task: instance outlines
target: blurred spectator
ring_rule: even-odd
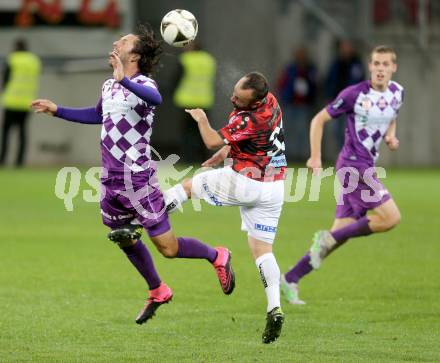
[[[174,95],[174,102],[176,106],[182,109],[181,115],[183,124],[181,142],[181,157],[184,162],[204,161],[206,157],[206,150],[200,136],[197,124],[188,113],[184,112],[185,109],[203,108],[209,118],[209,111],[212,107],[214,103],[215,85],[216,65],[216,61],[212,55],[202,49],[198,43],[194,42],[185,47],[184,51],[179,57],[179,72],[176,83],[177,85]]]
[[[15,162],[16,166],[23,166],[27,143],[26,126],[26,122],[30,109],[31,101],[36,97],[38,89],[41,70],[41,61],[36,55],[30,52],[24,39],[17,39],[14,45],[14,49],[8,57],[4,73],[3,84],[4,91],[2,101],[4,112],[0,156],[0,165],[5,163],[9,146],[9,135],[11,128],[17,127],[19,131],[19,140],[18,153]]]
[[[336,57],[332,62],[329,69],[326,80],[326,96],[328,100],[335,100],[340,91],[348,86],[353,85],[365,79],[365,71],[361,59],[355,50],[352,44],[349,40],[340,40],[337,45],[338,53]],[[336,150],[340,150],[343,146],[344,140],[345,120],[341,118],[334,122],[333,134],[334,134]]]
[[[286,154],[289,161],[304,161],[308,158],[309,130],[309,124],[313,112],[313,108],[316,98],[316,66],[310,61],[305,47],[300,47],[293,52],[291,62],[286,65],[278,80],[278,93],[283,113],[283,124],[285,135]]]

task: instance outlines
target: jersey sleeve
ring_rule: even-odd
[[[97,107],[79,108],[69,108],[58,105],[57,110],[54,115],[54,116],[70,121],[78,123],[87,124],[102,124],[102,115],[97,111]]]
[[[354,86],[350,86],[341,91],[335,99],[326,106],[327,111],[332,118],[336,118],[342,115],[353,111],[356,98],[358,94],[357,90]]]
[[[139,80],[135,82],[130,80],[125,76],[119,83],[144,101],[156,106],[162,104],[162,98],[157,88],[157,85],[153,81],[149,80]]]
[[[103,112],[102,107],[102,97],[100,97],[95,107],[95,109],[97,113],[97,114],[102,115]]]
[[[394,81],[391,81],[388,87],[388,90],[392,92],[393,96],[390,102],[390,105],[395,112],[396,114],[396,118],[394,119],[397,119],[397,115],[398,115],[402,105],[403,105],[405,92],[404,94],[404,87],[398,83]]]
[[[236,116],[229,124],[219,130],[218,132],[226,144],[230,144],[249,139],[255,133],[250,114],[245,113]]]
[[[405,92],[403,88],[402,87],[401,94],[401,98],[400,103],[399,101],[396,111],[397,115],[398,114],[403,104],[404,100]]]

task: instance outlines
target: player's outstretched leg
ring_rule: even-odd
[[[214,267],[222,289],[224,293],[228,295],[233,292],[235,285],[235,275],[231,263],[231,253],[227,248],[221,247],[214,248],[201,242],[196,239],[188,237],[177,237],[178,245],[177,258],[192,258],[207,259]]]
[[[108,239],[113,242],[118,243],[128,243],[131,241],[135,241],[139,239],[142,235],[143,226],[136,224],[128,224],[118,228],[112,229],[108,234]]]
[[[312,245],[310,249],[310,265],[315,269],[319,269],[320,266],[323,260],[331,251],[336,245],[336,241],[333,237],[330,231],[317,231],[314,236]]]
[[[299,298],[299,288],[298,286],[300,279],[313,270],[319,268],[323,260],[337,243],[328,231],[320,231],[315,233],[310,251],[303,256],[296,264],[293,268],[281,276],[280,283],[281,292],[285,298],[290,304],[301,305],[305,304],[305,302]]]
[[[142,324],[153,317],[156,311],[160,305],[170,302],[173,296],[172,290],[164,283],[162,282],[158,288],[149,291],[149,296],[144,306],[137,316],[135,320],[137,324]]]
[[[168,214],[174,212],[178,209],[182,211],[182,204],[188,200],[188,195],[184,188],[182,184],[177,184],[163,193],[164,197],[166,206],[166,210]]]
[[[109,239],[116,243],[126,255],[129,260],[146,282],[149,288],[149,296],[144,307],[138,315],[136,319],[136,323],[141,324],[152,318],[155,312],[159,306],[170,301],[173,295],[171,290],[166,284],[162,282],[157,272],[151,255],[148,249],[140,239],[132,239],[140,237],[141,233],[139,226],[130,224],[117,229],[112,230],[108,235]]]
[[[306,303],[299,299],[299,290],[298,285],[301,278],[312,271],[314,269],[310,263],[310,254],[306,253],[296,264],[293,268],[281,276],[280,287],[281,287],[281,291],[286,300],[291,304],[301,305]]]
[[[336,248],[344,243],[349,239],[362,236],[368,236],[373,232],[369,225],[369,217],[364,216],[342,227],[331,231],[320,231],[316,233],[313,239],[313,243],[310,250],[310,263],[314,269],[318,269],[320,266],[324,258],[330,254]]]
[[[212,263],[216,271],[223,292],[228,295],[233,292],[235,285],[235,275],[231,263],[231,254],[229,250],[223,247],[213,248],[193,238],[181,237],[178,240],[178,250],[176,258],[205,258]],[[181,210],[182,204],[190,198],[192,187],[192,179],[187,179],[182,184],[178,184],[167,190],[163,193],[167,212],[171,213],[178,209]]]
[[[299,292],[298,283],[294,282],[290,282],[286,280],[286,274],[282,274],[281,276],[280,283],[280,289],[283,296],[284,296],[288,303],[298,305],[304,305],[305,303],[304,301],[299,298]]]
[[[336,219],[331,231],[319,231],[315,233],[310,251],[300,259],[294,267],[282,276],[281,281],[281,290],[289,303],[296,304],[304,303],[299,299],[298,292],[298,283],[304,276],[312,271],[319,268],[323,260],[333,251],[344,243],[350,238],[369,235],[372,232],[368,225],[369,221],[368,217],[362,217],[357,220],[349,218],[343,219]]]
[[[216,248],[217,253],[217,257],[212,263],[215,269],[222,289],[225,294],[228,295],[232,293],[235,287],[235,274],[232,267],[231,262],[231,257],[232,259],[231,253],[227,248],[221,247]]]

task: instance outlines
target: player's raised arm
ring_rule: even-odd
[[[54,116],[70,121],[78,123],[89,124],[102,124],[101,107],[101,99],[95,107],[81,108],[69,108],[57,105],[53,102],[49,100],[45,99],[38,99],[33,101],[31,105],[36,113],[45,113],[49,115]]]
[[[218,165],[224,161],[227,157],[229,153],[231,148],[229,145],[225,145],[207,160],[201,164],[204,167],[213,167]]]
[[[217,131],[212,128],[207,117],[205,112],[201,109],[188,109],[184,111],[189,113],[198,124],[199,130],[205,145],[208,149],[216,149],[220,147],[225,145],[224,141],[220,136]]]
[[[124,87],[146,102],[152,105],[156,106],[162,104],[162,97],[155,85],[152,82],[151,86],[139,84],[139,83],[131,81],[125,74],[121,59],[120,60],[119,53],[114,49],[110,54],[110,62],[114,70],[113,75],[114,79],[118,82]]]
[[[150,104],[156,106],[162,104],[162,97],[157,88],[136,83],[130,80],[125,76],[119,83],[127,89],[132,92],[138,97]]]
[[[311,169],[318,169],[322,167],[321,154],[321,146],[323,134],[323,131],[325,123],[332,119],[332,118],[325,107],[319,113],[315,115],[311,122],[310,131],[310,149],[311,153],[310,157],[307,161],[307,167]]]
[[[34,109],[35,113],[45,113],[52,116],[56,113],[57,109],[57,105],[53,102],[51,100],[45,99],[38,99],[33,101],[32,100],[31,107]]]

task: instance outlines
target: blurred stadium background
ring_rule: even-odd
[[[93,1],[65,0],[59,2],[64,16],[60,18],[50,17],[55,8],[40,6],[57,1],[31,1],[1,0],[0,5],[0,37],[1,51],[0,56],[4,61],[17,35],[29,39],[30,49],[43,58],[44,68],[39,95],[73,107],[89,106],[95,103],[98,97],[97,91],[103,79],[110,74],[106,59],[111,44],[120,34],[129,32],[138,22],[149,21],[157,31],[163,15],[172,8],[187,8],[195,14],[199,22],[199,39],[205,48],[216,57],[218,64],[216,105],[213,111],[213,124],[219,127],[223,124],[230,109],[229,97],[234,83],[242,74],[252,70],[258,70],[266,74],[273,87],[281,69],[297,46],[304,44],[309,48],[312,60],[316,62],[321,82],[334,53],[336,40],[350,38],[364,59],[373,45],[385,43],[394,46],[398,54],[399,69],[395,79],[406,87],[406,100],[399,119],[398,133],[402,147],[397,154],[382,150],[381,165],[422,166],[440,165],[440,124],[437,120],[436,99],[440,91],[440,1],[421,0],[251,0],[233,1],[195,0],[175,1],[97,0]],[[30,122],[28,165],[63,165],[67,163],[99,165],[99,153],[96,143],[100,127],[81,127],[35,115]],[[166,46],[161,68],[156,76],[164,97],[164,103],[158,110],[152,144],[163,153],[177,152],[181,134],[180,116],[172,101],[173,78],[176,68],[178,50]],[[25,2],[31,4],[29,18],[35,23],[27,27],[17,27],[15,17]],[[331,138],[326,138],[327,156],[335,153]],[[99,18],[99,13],[108,10],[103,17]]]
[[[184,213],[171,216],[178,235],[193,235],[212,244],[224,243],[233,250],[238,290],[229,297],[222,296],[210,266],[196,261],[169,261],[152,251],[162,278],[173,286],[175,297],[146,327],[139,328],[132,320],[145,298],[144,284],[120,252],[106,240],[107,229],[101,224],[98,204],[84,201],[81,193],[91,188],[83,181],[74,202],[74,213],[68,212],[54,194],[56,174],[62,166],[100,166],[99,126],[79,126],[52,118],[32,115],[29,125],[29,146],[26,169],[0,168],[0,362],[367,362],[440,362],[438,207],[439,203],[440,127],[436,109],[440,86],[440,0],[197,0],[174,1],[112,0],[0,0],[0,59],[4,61],[16,37],[27,38],[31,50],[43,59],[44,68],[39,95],[76,108],[95,104],[102,81],[111,74],[106,59],[113,41],[142,21],[149,21],[158,32],[161,17],[174,7],[193,11],[199,22],[199,39],[218,61],[217,100],[211,121],[220,128],[231,108],[229,98],[234,82],[244,73],[256,69],[267,75],[272,85],[295,47],[305,43],[318,67],[320,83],[335,52],[335,41],[349,37],[365,59],[371,47],[384,42],[396,47],[399,69],[395,79],[406,87],[406,99],[398,121],[399,151],[391,154],[384,147],[379,165],[391,166],[386,183],[402,211],[403,222],[391,232],[353,241],[327,261],[319,272],[308,277],[300,292],[308,304],[303,307],[283,305],[287,322],[278,343],[263,347],[259,339],[264,325],[264,298],[259,280],[241,231],[238,210],[203,206],[203,214],[194,212],[188,203]],[[287,203],[282,213],[275,251],[282,272],[308,249],[313,231],[327,227],[334,216],[333,180],[324,179],[319,202]],[[165,103],[158,108],[152,143],[163,157],[178,152],[182,136],[179,113],[172,103],[173,79],[179,51],[167,46],[157,78]],[[331,133],[327,133],[325,145],[329,161],[336,156]],[[28,27],[17,27],[17,13],[21,22]],[[19,11],[27,4],[29,12]],[[321,93],[320,107],[326,101]]]

